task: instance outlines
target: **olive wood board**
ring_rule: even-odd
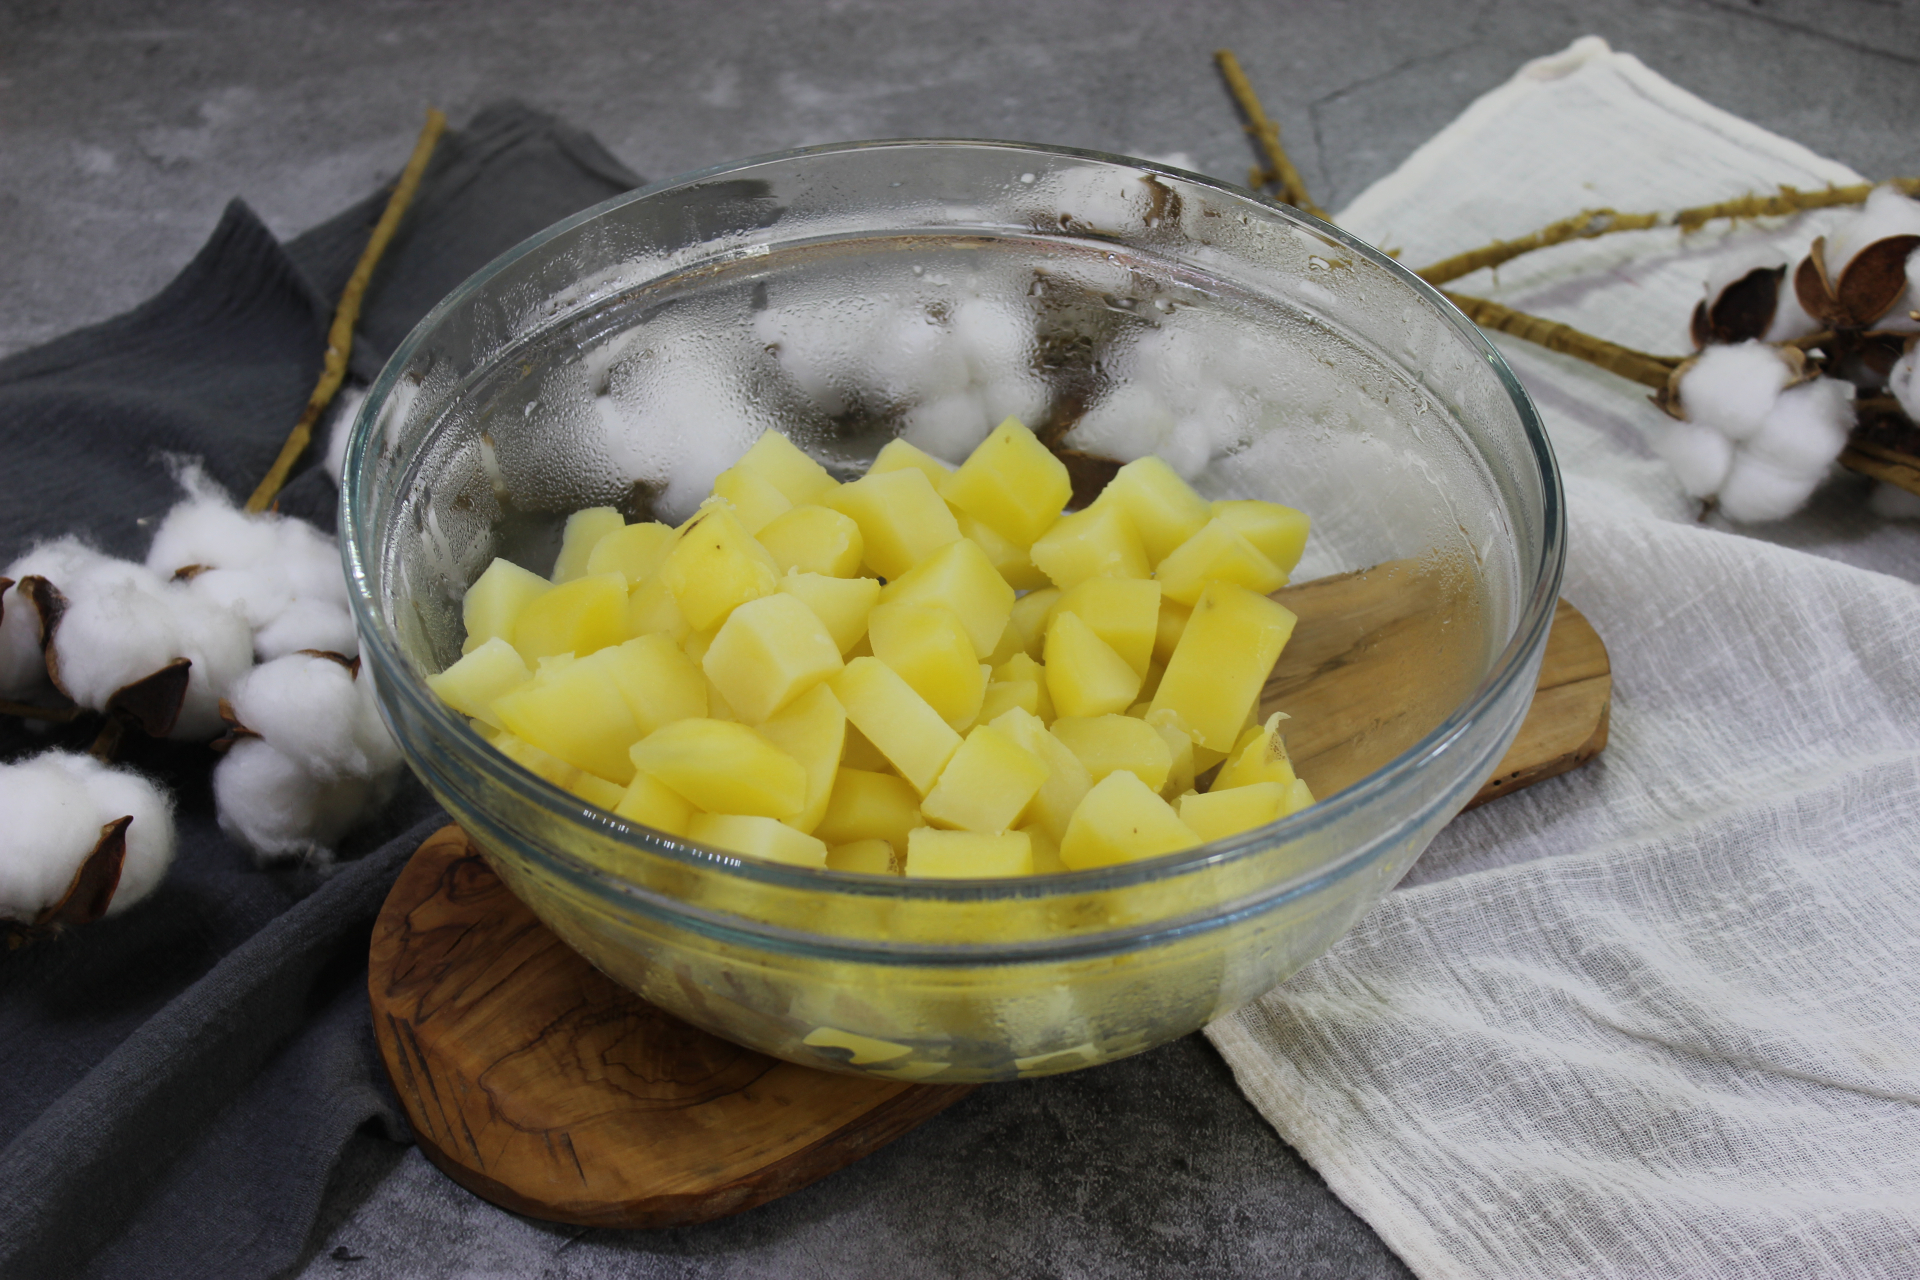
[[[454,1181],[501,1208],[543,1219],[604,1228],[690,1225],[739,1212],[805,1186],[897,1138],[967,1095],[971,1085],[910,1084],[820,1071],[771,1058],[685,1024],[615,984],[558,939],[506,888],[456,825],[429,837],[402,871],[375,924],[369,955],[369,989],[378,1048],[423,1152]],[[1303,617],[1362,615],[1359,623],[1302,627],[1316,641],[1276,675],[1265,702],[1289,705],[1302,731],[1317,708],[1340,706],[1389,738],[1406,700],[1376,677],[1421,640],[1409,617],[1369,599],[1383,588],[1364,574],[1322,581],[1282,595]],[[1573,768],[1605,746],[1609,684],[1606,650],[1579,612],[1560,602],[1530,716],[1495,775],[1475,797],[1476,804]],[[1332,780],[1346,764],[1337,743],[1302,736],[1301,775]],[[1303,668],[1324,684],[1365,683],[1342,699],[1301,697]]]

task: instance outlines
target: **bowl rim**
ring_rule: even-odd
[[[1090,149],[985,138],[919,137],[820,144],[757,155],[681,173],[606,199],[533,234],[473,273],[424,316],[390,356],[359,408],[344,460],[339,509],[340,546],[361,646],[371,650],[378,670],[405,672],[405,679],[381,681],[382,714],[393,721],[384,701],[398,697],[490,782],[563,821],[586,821],[608,837],[697,871],[728,874],[778,890],[806,890],[946,903],[1082,895],[1189,876],[1335,825],[1447,751],[1521,679],[1534,677],[1530,657],[1551,627],[1565,566],[1567,513],[1561,475],[1544,424],[1523,385],[1493,343],[1437,289],[1381,251],[1333,224],[1233,183],[1158,162]],[[1262,216],[1293,223],[1362,257],[1414,292],[1488,364],[1516,412],[1541,489],[1542,538],[1538,557],[1520,571],[1537,574],[1507,643],[1492,657],[1486,676],[1433,729],[1391,761],[1334,795],[1270,824],[1171,854],[1124,864],[1016,878],[922,879],[803,867],[751,858],[670,837],[592,806],[494,751],[460,716],[434,696],[402,651],[377,607],[369,562],[385,554],[376,530],[353,509],[381,410],[418,349],[444,319],[514,263],[591,220],[650,197],[777,163],[825,154],[960,147],[1088,161],[1177,178],[1254,207]],[[1291,896],[1373,861],[1368,855],[1406,824],[1404,820],[1330,858],[1268,884],[1254,906]],[[542,846],[534,851],[553,871],[596,893],[648,899],[659,894],[595,862]],[[721,913],[735,930],[755,935],[795,932],[770,923]],[[1180,917],[1152,921],[1152,933],[1187,932],[1201,921]],[[1220,903],[1209,924],[1240,914],[1245,898]],[[888,951],[939,951],[945,946],[875,944]],[[1111,935],[1100,930],[1058,938],[1063,943]],[[832,944],[836,935],[808,932],[807,939]],[[676,914],[691,907],[675,899]],[[871,948],[848,938],[862,954]]]

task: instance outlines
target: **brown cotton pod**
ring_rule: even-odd
[[[176,659],[153,673],[120,688],[108,699],[105,710],[110,717],[128,727],[137,728],[152,738],[164,738],[174,728],[184,704],[191,673],[191,661],[183,657]]]
[[[63,695],[67,692],[59,680],[52,645],[54,636],[61,618],[68,606],[67,598],[47,579],[38,575],[29,575],[17,583],[16,599],[23,597],[35,608],[39,623],[39,643],[49,678]]]
[[[1691,322],[1691,334],[1696,348],[1703,348],[1710,343],[1731,344],[1764,337],[1777,312],[1780,287],[1787,269],[1783,266],[1757,268],[1725,287],[1710,304],[1705,299],[1696,305]]]
[[[131,815],[104,824],[95,847],[83,861],[61,897],[54,903],[41,910],[29,924],[9,926],[6,940],[10,949],[16,949],[67,927],[92,923],[104,915],[112,901],[120,879],[126,852],[126,832],[132,821]]]
[[[329,660],[343,667],[356,679],[360,669],[360,660],[358,656],[350,658],[336,651],[312,649],[303,649],[295,652],[301,655]]]
[[[1832,328],[1851,330],[1866,329],[1893,307],[1907,290],[1906,260],[1920,244],[1920,235],[1887,236],[1866,246],[1856,254],[1836,281],[1832,276],[1824,259],[1824,237],[1814,240],[1807,258],[1797,268],[1794,280],[1796,295],[1809,314]]]

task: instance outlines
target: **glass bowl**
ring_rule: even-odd
[[[1534,409],[1494,348],[1440,296],[1385,256],[1324,223],[1200,176],[1115,156],[1006,143],[934,140],[811,148],[708,170],[617,197],[537,235],[476,274],[426,317],[388,363],[360,412],[344,468],[343,543],[365,658],[406,759],[511,887],[557,934],[615,980],[683,1020],[798,1064],[905,1080],[988,1081],[1076,1069],[1138,1052],[1190,1031],[1265,991],[1323,952],[1390,887],[1491,773],[1527,712],[1563,569],[1564,520],[1556,465]],[[423,683],[461,652],[460,595],[496,554],[546,572],[566,513],[593,504],[677,522],[765,426],[782,430],[840,477],[851,478],[896,434],[955,460],[1009,410],[1041,431],[1073,424],[1064,444],[1119,460],[1158,451],[1209,497],[1268,497],[1308,511],[1315,531],[1296,580],[1389,564],[1442,583],[1424,710],[1354,732],[1345,776],[1312,777],[1320,802],[1264,828],[1141,863],[1016,880],[914,880],[768,864],[671,838],[590,806],[501,757]]]

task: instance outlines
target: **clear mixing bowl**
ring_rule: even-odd
[[[539,234],[478,273],[431,312],[394,355],[362,408],[345,464],[343,542],[365,658],[406,759],[512,888],[557,934],[618,982],[691,1023],[791,1062],[905,1080],[986,1081],[1075,1069],[1135,1053],[1197,1028],[1266,990],[1324,951],[1393,884],[1496,766],[1527,711],[1563,568],[1564,521],[1557,470],[1536,412],[1494,348],[1431,289],[1377,251],[1325,224],[1202,177],[1119,157],[995,142],[903,141],[807,149],[705,171],[618,197]],[[1268,497],[1308,511],[1315,533],[1295,581],[1388,563],[1427,583],[1434,635],[1407,715],[1353,732],[1343,776],[1312,776],[1320,802],[1277,823],[1175,855],[1099,870],[999,881],[908,880],[763,863],[665,836],[590,806],[501,757],[423,682],[460,655],[462,593],[497,553],[547,571],[567,512],[612,503],[634,518],[680,519],[764,427],[780,429],[844,479],[897,434],[955,460],[1008,411],[1084,452],[1122,459],[1158,451],[1209,497]]]

